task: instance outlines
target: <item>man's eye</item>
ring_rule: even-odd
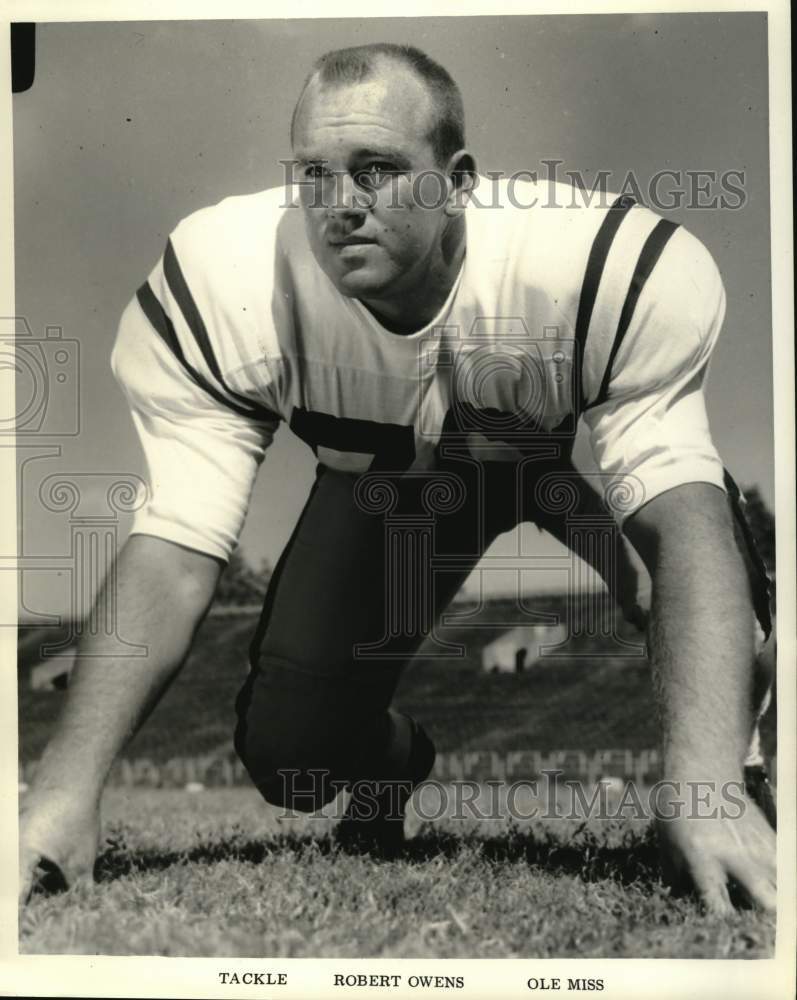
[[[316,164],[310,164],[305,167],[304,175],[309,179],[318,179],[329,175],[331,173],[324,164],[318,163]]]
[[[354,176],[355,183],[364,188],[376,188],[381,186],[387,181],[389,177],[395,175],[396,171],[392,164],[375,162],[370,164],[365,168],[356,172]]]

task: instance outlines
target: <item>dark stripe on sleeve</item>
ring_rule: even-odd
[[[193,371],[185,358],[173,325],[158,299],[154,294],[148,282],[145,282],[138,290],[136,294],[139,303],[148,320],[183,366],[189,371]]]
[[[235,399],[244,408],[252,407],[251,401],[234,391],[225,383],[211,344],[207,329],[189,288],[179,264],[171,239],[168,239],[163,259],[163,269],[169,287],[199,347],[203,357],[211,372],[227,393]]]
[[[196,385],[218,402],[237,413],[244,416],[266,422],[279,422],[280,417],[273,412],[256,404],[246,408],[236,405],[229,400],[192,367],[185,357],[171,321],[147,281],[137,290],[136,297],[147,319],[180,363],[183,368]]]
[[[627,212],[635,205],[634,198],[623,194],[610,206],[594,240],[588,259],[579,302],[575,331],[578,371],[578,387],[579,395],[577,417],[584,407],[583,372],[583,362],[586,342],[593,310],[600,282],[608,255],[616,233]]]
[[[599,393],[590,406],[597,406],[607,400],[614,362],[629,326],[639,297],[646,282],[672,234],[679,225],[668,220],[660,220],[647,239],[640,254],[622,309],[618,326],[608,360]]]

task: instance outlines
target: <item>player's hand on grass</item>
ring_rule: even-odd
[[[86,805],[63,793],[29,794],[20,811],[20,880],[19,903],[24,906],[36,891],[58,891],[93,879],[93,868],[98,849],[100,821],[98,809],[93,805]]]
[[[711,915],[726,917],[735,912],[729,891],[729,886],[746,901],[768,912],[774,912],[776,907],[776,835],[758,806],[745,796],[743,811],[726,803],[726,815],[722,815],[720,805],[715,816],[692,815],[675,819],[658,818],[658,831],[665,877],[676,890],[694,889]]]

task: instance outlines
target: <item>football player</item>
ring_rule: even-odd
[[[775,906],[774,832],[752,800],[737,820],[721,811],[724,783],[741,782],[754,724],[752,608],[769,628],[765,581],[737,517],[738,497],[709,436],[702,386],[725,312],[724,287],[710,254],[692,234],[624,197],[591,202],[568,188],[504,183],[486,205],[478,199],[479,174],[465,143],[461,95],[447,72],[414,47],[371,45],[329,53],[315,64],[296,105],[292,126],[294,186],[226,200],[183,221],[123,316],[112,362],[145,450],[151,491],[116,567],[120,633],[149,647],[147,661],[81,661],[60,722],[42,760],[22,818],[24,891],[37,863],[56,865],[68,881],[89,875],[98,844],[100,795],[109,767],[182,664],[240,531],[257,469],[279,423],[284,420],[318,457],[317,481],[275,570],[252,647],[250,673],[238,698],[235,746],[256,785],[268,802],[315,810],[346,786],[353,792],[340,834],[347,844],[397,849],[406,797],[431,772],[435,749],[420,725],[389,707],[401,670],[493,538],[529,519],[566,539],[567,515],[611,513],[653,578],[649,643],[661,719],[664,775],[682,800],[690,781],[711,781],[711,818],[680,816],[658,823],[671,878],[689,877],[711,911],[730,912],[728,882],[734,879],[759,906]],[[635,594],[623,542],[607,553],[587,553],[632,617]],[[408,534],[409,553],[386,546],[386,516],[434,525],[434,574],[425,576],[424,529]],[[573,469],[570,454],[577,421],[586,422],[606,501]]]

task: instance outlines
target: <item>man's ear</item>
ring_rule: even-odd
[[[465,148],[456,152],[449,158],[445,168],[445,174],[451,183],[451,190],[445,206],[446,214],[454,215],[463,211],[467,203],[470,191],[474,188],[476,181],[476,166],[474,158]]]

